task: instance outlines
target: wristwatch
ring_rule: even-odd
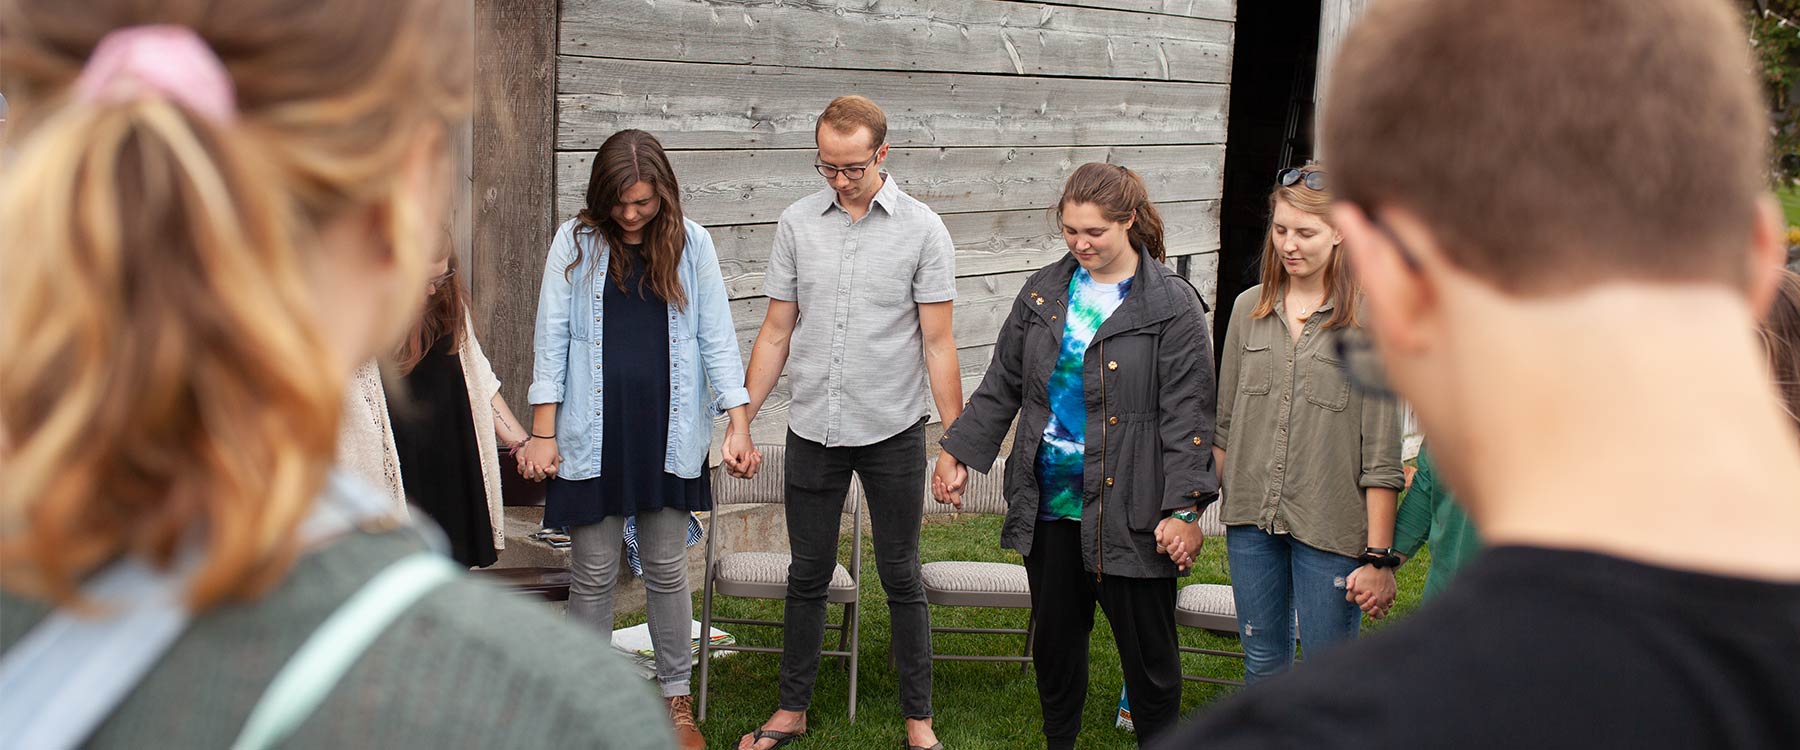
[[[1199,518],[1199,513],[1192,510],[1181,510],[1173,513],[1171,517],[1177,520],[1187,523],[1196,523]]]
[[[1397,568],[1403,560],[1392,548],[1378,547],[1367,547],[1357,559],[1359,563],[1370,565],[1378,569],[1384,569]]]

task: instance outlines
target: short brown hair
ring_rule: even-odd
[[[1773,377],[1788,414],[1794,421],[1796,428],[1800,430],[1800,273],[1783,269],[1773,307],[1765,316],[1759,332],[1771,363]]]
[[[1327,90],[1322,137],[1340,198],[1371,209],[1389,203],[1417,212],[1437,232],[1452,262],[1512,294],[1545,294],[1573,290],[1602,280],[1717,281],[1743,287],[1748,280],[1745,258],[1766,176],[1767,114],[1752,76],[1745,32],[1727,0],[1379,0],[1345,39]]]
[[[818,119],[817,127],[829,125],[835,130],[846,135],[852,135],[860,128],[867,128],[872,136],[872,145],[878,147],[886,142],[887,124],[884,111],[873,101],[861,95],[848,95],[838,97],[828,104]]]

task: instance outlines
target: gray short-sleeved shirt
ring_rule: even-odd
[[[800,308],[786,369],[792,393],[789,424],[797,436],[828,446],[866,446],[896,435],[929,413],[929,393],[917,304],[953,301],[955,294],[954,245],[942,220],[929,207],[901,191],[891,176],[883,174],[884,182],[865,217],[853,223],[829,188],[795,202],[780,216],[764,290],[773,299],[796,302]]]

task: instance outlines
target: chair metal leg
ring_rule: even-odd
[[[1028,657],[1032,657],[1034,652],[1034,644],[1036,620],[1035,612],[1035,608],[1029,610],[1028,621],[1025,636],[1025,647],[1023,656]],[[1033,662],[1026,661],[1021,663],[1021,672],[1027,671]]]
[[[859,612],[856,604],[846,605],[846,616],[849,621],[850,640],[849,645],[849,679],[848,702],[848,718],[850,723],[854,724],[857,710],[859,652],[860,652]]]
[[[713,579],[710,563],[703,574],[702,635],[699,656],[699,683],[698,720],[703,722],[706,718],[710,663],[711,639]]]

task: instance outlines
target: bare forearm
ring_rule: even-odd
[[[747,420],[753,420],[779,380],[789,354],[788,341],[784,338],[779,342],[767,340],[760,334],[753,348],[751,358],[746,371],[746,385],[750,399],[745,410]]]
[[[1223,490],[1223,469],[1226,459],[1226,450],[1215,445],[1212,449],[1215,467],[1215,471],[1220,481],[1221,490]]]
[[[512,445],[525,441],[528,437],[527,431],[519,422],[500,394],[496,393],[491,402],[495,417],[495,433],[503,444]]]
[[[749,405],[742,405],[727,410],[728,420],[729,420],[727,434],[749,434],[750,410]]]
[[[942,420],[942,427],[947,428],[960,416],[963,405],[963,398],[960,365],[954,345],[935,347],[927,346],[926,351],[927,370],[932,394]]]
[[[1385,488],[1369,488],[1365,490],[1367,510],[1367,534],[1368,546],[1385,548],[1393,545],[1398,493],[1394,490]]]
[[[553,437],[556,433],[556,417],[559,404],[555,403],[533,405],[532,426],[530,431],[533,436],[546,437]]]

